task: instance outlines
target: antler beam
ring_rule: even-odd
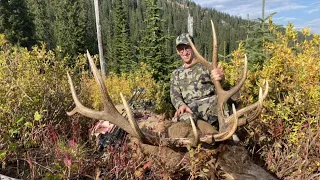
[[[255,118],[261,113],[263,98],[264,100],[268,92],[268,84],[266,81],[266,87],[264,92],[262,96],[262,91],[261,87],[260,89],[259,101],[240,110],[229,117],[225,117],[224,112],[224,108],[223,110],[224,105],[231,96],[238,92],[243,85],[246,79],[248,68],[247,57],[245,54],[244,61],[244,66],[242,78],[240,80],[234,87],[227,91],[223,89],[219,81],[212,79],[213,83],[215,87],[217,96],[218,96],[218,100],[217,104],[218,112],[219,132],[222,134],[224,133],[228,135],[224,136],[223,134],[220,139],[215,139],[216,141],[228,139],[235,131],[234,127],[237,125],[239,126],[244,124]],[[217,41],[215,28],[213,23],[211,19],[212,32],[213,42],[213,46],[212,65],[204,58],[200,54],[191,40],[188,35],[187,38],[194,52],[196,57],[196,61],[192,65],[200,63],[206,67],[210,72],[217,67],[217,61],[218,57],[217,48]],[[250,118],[240,119],[238,123],[238,118],[248,112],[255,109],[257,110],[254,113]],[[235,108],[233,110],[235,113]]]

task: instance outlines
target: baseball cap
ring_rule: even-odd
[[[187,37],[188,33],[184,33],[180,35],[176,38],[176,46],[183,44],[186,45],[190,45],[190,44],[187,39]],[[190,34],[189,37],[194,44],[194,39]]]

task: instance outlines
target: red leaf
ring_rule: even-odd
[[[69,147],[74,148],[76,145],[76,143],[74,139],[70,140],[68,142]]]
[[[64,158],[64,163],[67,167],[71,167],[72,163],[72,158],[71,160],[70,155],[66,154]]]
[[[143,166],[143,169],[151,168],[150,167],[152,163],[152,161],[149,161]]]

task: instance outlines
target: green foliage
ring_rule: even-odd
[[[147,64],[149,68],[148,70],[153,72],[153,78],[160,84],[158,94],[161,98],[160,100],[158,97],[158,104],[157,102],[159,112],[167,112],[171,110],[172,106],[170,100],[169,89],[170,85],[169,84],[171,72],[176,68],[172,55],[171,57],[167,52],[166,45],[169,41],[172,41],[172,37],[168,34],[163,31],[164,21],[161,17],[161,13],[162,9],[159,8],[157,4],[157,0],[146,0],[146,9],[144,23],[145,21],[145,28],[142,32],[142,37],[141,41],[139,41],[137,49],[138,53],[137,57],[139,62],[143,62]]]
[[[245,43],[246,52],[248,56],[248,64],[249,68],[251,71],[255,71],[261,69],[264,62],[266,60],[270,58],[270,55],[264,49],[264,44],[270,42],[274,41],[275,39],[271,32],[269,31],[268,27],[271,26],[275,26],[272,22],[272,16],[276,13],[274,13],[266,17],[258,18],[254,24],[250,25],[249,19],[246,27],[245,25],[245,27],[247,31],[247,39],[244,41]],[[262,11],[263,15],[264,13],[264,8]]]
[[[115,23],[114,35],[115,37],[112,44],[114,44],[114,57],[112,62],[113,66],[111,66],[111,71],[117,73],[128,72],[133,70],[137,65],[136,61],[134,59],[132,46],[130,42],[129,36],[128,17],[125,11],[122,0],[116,0],[115,3],[115,16],[114,21],[115,19],[114,25]]]
[[[277,26],[271,24],[268,30],[272,35],[276,37],[275,41],[264,43],[263,50],[270,54],[270,58],[266,60],[260,70],[248,74],[248,79],[242,92],[241,100],[244,106],[257,100],[258,88],[257,84],[263,88],[263,79],[268,80],[270,86],[268,96],[264,103],[264,110],[260,119],[248,127],[250,138],[255,145],[262,148],[260,150],[262,157],[266,162],[270,170],[276,173],[279,178],[284,179],[311,179],[316,176],[320,166],[319,135],[319,120],[320,114],[318,108],[320,105],[320,90],[319,86],[320,78],[319,74],[320,60],[320,35],[311,35],[308,29],[301,30],[305,39],[302,43],[297,43],[298,33],[294,28],[292,24],[288,24],[285,32],[280,31]],[[232,85],[239,76],[239,72],[233,69],[241,65],[243,61],[237,60],[244,55],[245,50],[243,48],[233,53],[234,57],[233,63],[235,64],[234,68],[227,66],[226,72],[231,72],[230,79]]]
[[[166,66],[167,64],[171,64],[170,61],[171,59],[167,53],[166,55],[165,47],[166,41],[170,39],[169,35],[165,35],[161,27],[162,27],[163,20],[160,17],[160,8],[158,8],[156,4],[157,0],[146,0],[147,6],[145,15],[146,17],[144,21],[146,25],[146,29],[142,31],[143,36],[137,48],[138,52],[138,58],[139,62],[143,62],[149,65],[151,69],[149,69],[154,71],[154,78],[158,81],[163,80],[168,74],[168,70]]]
[[[26,47],[30,47],[35,44],[34,33],[35,35],[35,30],[33,21],[32,17],[29,12],[26,4],[24,0],[5,0],[0,2],[0,33],[5,35],[7,38],[11,43],[20,45]]]
[[[53,10],[51,15],[54,19],[53,24],[53,33],[56,46],[61,46],[62,55],[65,56],[68,54],[72,56],[72,57],[76,57],[79,53],[85,52],[85,43],[86,21],[87,20],[86,11],[84,4],[84,0],[63,0],[59,1],[51,1],[54,12]],[[75,62],[71,62],[72,66]]]
[[[2,24],[8,31],[12,25],[15,29],[19,29],[28,34],[20,37],[21,33],[11,31],[7,36],[11,35],[15,39],[28,37],[26,47],[31,47],[35,42],[30,42],[30,40],[34,40],[45,43],[47,49],[53,50],[60,46],[62,55],[69,55],[74,57],[88,49],[92,53],[98,53],[96,30],[94,7],[92,0],[52,1],[46,0],[42,1],[30,0],[15,0],[10,2],[15,3],[14,8],[21,8],[18,13],[28,13],[25,15],[18,15],[13,12],[0,10],[4,20],[12,15],[14,21],[19,23]],[[224,13],[219,12],[213,9],[203,8],[190,1],[173,1],[157,0],[154,4],[162,10],[157,10],[159,20],[164,20],[159,27],[159,30],[173,37],[187,31],[187,21],[186,19],[189,11],[194,18],[194,36],[200,53],[207,57],[212,57],[211,51],[212,47],[211,41],[207,41],[211,36],[210,19],[213,20],[216,26],[216,30],[219,35],[218,42],[226,42],[226,54],[230,54],[232,50],[236,49],[236,41],[245,39],[245,30],[239,27],[247,23],[240,18],[234,17]],[[121,2],[121,0],[111,2],[107,1],[100,1],[100,18],[105,57],[108,66],[111,66],[111,62],[116,61],[117,53],[116,49],[118,42],[124,43],[125,39],[115,43],[116,36],[118,36],[115,31],[116,27],[126,25],[126,33],[121,35],[122,37],[127,36],[127,40],[131,45],[128,50],[120,49],[125,55],[130,51],[134,50],[133,55],[138,54],[133,47],[137,46],[144,35],[140,32],[148,27],[144,22],[147,18],[144,13],[147,9],[147,0],[122,0],[123,8],[122,15],[118,16],[119,12],[115,4]],[[175,48],[174,41],[170,39],[163,43],[166,58],[168,56],[175,55]],[[7,7],[8,2],[2,1],[0,7]],[[129,58],[129,65],[138,58],[137,57]],[[117,18],[124,17],[119,24],[115,23]],[[223,46],[220,45],[219,53],[223,54]],[[122,69],[126,69],[126,63],[122,65]],[[123,44],[118,46],[126,47]],[[1,23],[7,23],[5,20]],[[167,64],[166,61],[161,64]],[[110,67],[106,68],[110,71]],[[17,1],[20,4],[16,5]],[[25,2],[27,6],[23,4]]]
[[[146,88],[144,99],[154,101],[158,110],[163,111],[169,109],[168,90],[170,73],[180,61],[174,61],[171,55],[175,54],[174,43],[169,34],[177,35],[186,31],[187,6],[194,17],[196,43],[200,53],[207,57],[211,57],[211,33],[209,21],[212,17],[217,29],[218,42],[226,42],[225,46],[220,46],[219,52],[223,52],[224,57],[238,47],[232,54],[232,64],[223,63],[228,84],[234,85],[238,80],[245,52],[248,55],[253,72],[249,72],[245,87],[241,91],[241,100],[244,106],[257,100],[259,86],[263,85],[263,79],[268,79],[270,86],[269,95],[264,104],[264,109],[260,121],[251,124],[246,128],[250,136],[247,143],[254,142],[270,170],[282,179],[311,179],[316,177],[320,169],[319,114],[320,91],[319,87],[320,35],[311,35],[308,29],[303,29],[302,34],[305,40],[299,41],[299,34],[290,23],[284,32],[272,23],[272,16],[260,19],[252,27],[248,24],[248,40],[238,45],[230,43],[243,38],[244,33],[237,34],[239,26],[245,23],[239,19],[232,19],[229,15],[208,9],[202,9],[191,2],[183,3],[158,0],[139,1],[133,0],[117,4],[117,15],[110,11],[112,5],[107,1],[101,2],[103,35],[107,43],[105,47],[107,63],[117,58],[114,49],[124,50],[118,55],[126,58],[127,47],[139,46],[139,60],[145,62],[133,71],[126,71],[126,63],[133,59],[121,60],[124,72],[120,74],[110,72],[106,82],[111,98],[115,104],[121,103],[118,93],[123,92],[128,100],[135,89]],[[9,161],[26,161],[29,166],[22,167],[31,174],[37,170],[48,179],[67,179],[80,172],[82,166],[95,167],[84,163],[85,149],[81,144],[80,133],[87,135],[88,123],[74,122],[74,118],[67,117],[65,112],[70,109],[72,101],[66,75],[67,70],[72,76],[81,100],[95,108],[100,108],[100,94],[93,79],[85,73],[86,58],[82,55],[75,56],[87,47],[96,51],[96,40],[93,7],[92,1],[43,1],[37,5],[36,1],[28,0],[28,5],[33,11],[37,40],[49,42],[49,47],[44,45],[36,46],[30,51],[13,45],[8,42],[26,42],[29,47],[29,36],[20,35],[33,28],[26,27],[24,23],[30,21],[28,15],[21,16],[24,20],[20,21],[16,14],[8,11],[9,2],[1,1],[0,30],[6,27],[9,40],[0,35],[0,122],[1,129],[0,134],[0,159],[4,169]],[[139,162],[147,164],[145,160],[134,161],[133,154],[124,158],[129,149],[122,149],[119,156],[114,156],[114,164],[110,163],[110,170],[117,165],[124,170],[121,177],[143,177],[144,168],[135,175],[136,169],[127,166],[128,162],[139,168]],[[188,169],[191,173],[191,177],[205,177],[207,162],[210,155],[198,148],[189,150],[192,167]],[[36,165],[40,155],[48,167],[44,168]],[[154,172],[167,173],[165,167],[158,166]],[[73,144],[65,143],[71,138],[80,137]],[[117,36],[120,43],[114,46],[111,40]],[[54,52],[45,49],[52,49],[57,45],[61,46]],[[77,57],[73,59],[63,56],[67,54]],[[28,179],[36,179],[31,175],[26,175]],[[129,15],[130,20],[120,21]],[[18,29],[15,34],[13,38],[13,29]],[[25,7],[14,4],[15,8]],[[158,178],[160,174],[151,174]],[[114,22],[119,22],[116,29]],[[59,132],[55,132],[57,127],[60,127]],[[143,34],[140,29],[146,29]],[[82,73],[80,78],[76,73]],[[128,41],[133,44],[127,46]],[[20,2],[16,0],[9,3]],[[16,156],[15,160],[9,159]]]
[[[5,39],[4,35],[0,35],[0,120],[0,125],[2,129],[0,133],[0,141],[3,142],[0,150],[1,160],[4,164],[7,158],[13,155],[24,156],[18,152],[22,149],[26,150],[43,145],[44,139],[49,138],[45,136],[48,124],[53,124],[68,120],[65,110],[72,104],[69,87],[66,76],[67,71],[72,74],[79,70],[80,66],[75,66],[73,70],[66,65],[68,58],[59,59],[55,55],[53,51],[46,51],[46,47],[43,45],[40,47],[36,46],[30,51],[24,48],[13,46]],[[77,60],[80,62],[85,61],[84,55]]]
[[[50,5],[49,0],[40,1],[34,0],[26,0],[27,4],[30,10],[30,12],[34,18],[33,22],[35,27],[35,39],[39,42],[41,42],[46,43],[46,47],[49,49],[53,49],[54,47],[53,32],[53,26],[51,22],[51,14],[53,13],[53,9],[51,3]]]

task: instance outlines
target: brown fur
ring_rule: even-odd
[[[233,179],[244,180],[253,179],[272,180],[277,179],[262,168],[254,163],[250,158],[247,151],[244,147],[236,145],[228,145],[226,142],[216,146],[218,152],[215,157],[211,157],[215,160],[215,167],[212,167],[209,174],[213,177],[217,167],[223,171],[223,175],[225,179]],[[179,170],[185,161],[183,161],[190,157],[186,148],[173,148],[149,145],[140,143],[136,138],[132,138],[135,143],[139,144],[140,150],[141,148],[142,155],[152,156],[161,159],[167,168],[171,170]],[[140,121],[139,124],[140,128],[144,131],[151,131],[160,136],[164,136],[173,138],[184,137],[193,137],[192,129],[190,124],[184,122],[180,122],[174,123],[170,121],[158,120],[159,116],[154,116],[144,121]],[[201,133],[206,134],[218,133],[215,129],[205,121],[197,121],[197,125]],[[163,131],[167,128],[167,132]],[[167,133],[166,135],[163,133]]]

